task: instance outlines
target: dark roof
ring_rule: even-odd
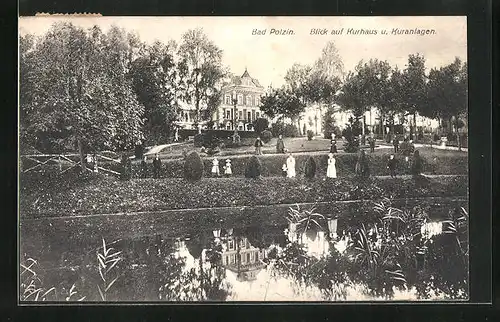
[[[250,78],[255,87],[263,88],[263,86],[261,86],[258,80],[254,78],[251,77],[248,72],[246,68],[245,71],[242,76],[234,76],[231,80],[231,84],[227,84],[230,85],[240,85],[243,83],[242,80],[244,78]]]

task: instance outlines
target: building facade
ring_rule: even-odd
[[[220,105],[212,116],[211,120],[215,129],[234,130],[234,123],[239,131],[253,131],[253,123],[256,119],[264,116],[260,109],[260,99],[265,93],[264,87],[260,85],[258,80],[251,77],[246,68],[242,76],[235,76],[227,83],[223,85]],[[177,125],[183,128],[190,129],[195,129],[194,123],[196,112],[194,105],[179,100],[178,118]],[[205,120],[198,125],[202,128],[207,128],[207,121]],[[204,110],[206,106],[201,105],[199,110]]]
[[[257,118],[264,117],[259,107],[260,105],[260,98],[264,95],[265,91],[257,79],[251,77],[246,68],[244,72],[241,76],[233,77],[230,83],[226,84],[222,89],[222,100],[221,104],[212,118],[218,129],[234,130],[234,123],[239,131],[253,131],[253,123]]]

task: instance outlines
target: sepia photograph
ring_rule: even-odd
[[[22,304],[119,302],[124,303],[214,302],[336,302],[469,301],[469,204],[467,16],[328,16],[159,17],[49,16],[19,17],[18,196],[18,302]]]

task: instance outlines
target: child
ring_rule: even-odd
[[[335,178],[337,177],[336,170],[336,161],[334,157],[333,153],[330,153],[328,157],[327,178]]]
[[[218,177],[220,175],[219,166],[219,162],[217,158],[214,158],[212,164],[213,162],[212,170],[212,174],[214,177]]]
[[[261,149],[263,145],[263,144],[260,137],[257,137],[257,138],[254,144],[255,148],[255,154],[258,155],[262,155],[262,151]]]
[[[282,172],[284,177],[288,176],[287,175],[287,168],[286,164],[283,164],[282,167]]]
[[[290,153],[289,156],[286,161],[287,177],[289,178],[293,178],[296,176],[295,165],[295,159],[292,155],[292,153]]]
[[[232,175],[231,160],[229,159],[226,160],[226,165],[224,167],[224,173],[226,177],[230,177]]]

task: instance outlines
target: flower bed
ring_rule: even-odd
[[[205,179],[191,184],[182,179],[167,179],[161,180],[149,179],[121,181],[111,177],[98,177],[89,179],[90,181],[47,186],[42,186],[37,189],[29,189],[21,184],[20,197],[20,214],[24,217],[45,216],[84,215],[106,213],[198,208],[266,205],[355,200],[366,199],[380,199],[386,197],[401,198],[468,196],[468,178],[464,176],[450,176],[452,177],[422,178],[416,180],[409,178],[396,178],[372,179],[364,182],[351,178],[328,180],[317,179],[310,181],[277,177],[263,178],[259,180],[238,178]]]

